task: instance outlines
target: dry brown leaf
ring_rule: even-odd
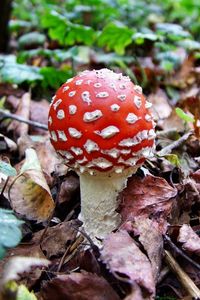
[[[52,173],[56,171],[58,166],[62,165],[65,170],[66,171],[60,175],[65,175],[67,172],[68,168],[63,164],[63,159],[59,158],[52,146],[49,139],[49,135],[47,134],[46,136],[42,136],[39,141],[33,141],[30,136],[26,135],[23,136],[18,139],[18,144],[20,156],[24,156],[25,152],[27,148],[34,148],[37,153],[37,155],[41,165],[43,173],[45,174],[49,185],[52,183],[52,176],[51,178]]]
[[[77,234],[77,230],[73,228],[76,227],[77,229],[80,224],[79,224],[78,220],[71,220],[73,221],[63,222],[53,227],[48,228],[48,229],[41,243],[41,248],[42,250],[45,254],[47,258],[51,258],[53,256],[60,256],[65,253],[66,248],[70,243],[74,241]],[[36,241],[34,237],[32,241]]]
[[[17,145],[14,141],[7,137],[2,134],[0,134],[0,150],[4,152],[12,152],[17,150]]]
[[[16,256],[9,259],[4,268],[2,279],[2,283],[4,284],[11,280],[17,280],[21,277],[20,276],[22,273],[31,271],[31,268],[34,267],[41,267],[48,266],[50,262],[46,259],[37,258],[35,257],[30,257]]]
[[[44,99],[38,102],[34,101],[31,101],[30,110],[30,119],[33,121],[38,122],[42,124],[47,124],[48,122],[49,103],[47,100]],[[46,131],[38,128],[36,127],[32,127],[31,125],[30,130],[31,134],[36,134],[45,135],[46,133]]]
[[[160,230],[166,230],[163,227],[163,221],[165,226],[165,221],[171,210],[173,203],[173,199],[171,199],[177,195],[177,190],[169,185],[166,180],[160,177],[157,177],[150,175],[145,176],[147,177],[141,178],[138,176],[133,176],[129,179],[127,187],[120,195],[120,208],[119,208],[122,219],[122,222],[133,221],[136,216],[150,217],[151,215],[151,219],[157,220],[161,224]]]
[[[182,248],[187,251],[194,254],[200,255],[200,238],[193,230],[189,225],[185,224],[183,224],[180,229],[178,238],[177,240],[181,243],[183,243]]]
[[[50,190],[47,184],[41,168],[40,163],[37,157],[35,150],[31,149],[26,149],[26,158],[23,166],[22,166],[20,174],[16,177],[10,186],[9,192],[9,196],[12,208],[18,213],[25,216],[27,219],[39,221],[43,221],[48,219],[52,212],[54,208],[54,202],[52,198]]]
[[[24,118],[25,119],[29,120],[30,111],[30,107],[31,99],[30,93],[25,93],[22,97],[16,112],[15,113],[16,115]],[[8,128],[9,131],[13,131],[16,136],[19,137],[27,134],[29,129],[29,125],[24,123],[13,120],[10,124]]]
[[[151,265],[148,259],[137,246],[135,242],[129,235],[126,231],[121,230],[115,233],[111,233],[104,241],[103,245],[103,249],[101,251],[101,261],[106,264],[106,266],[112,274],[119,274],[123,279],[128,278],[127,280],[133,287],[136,282],[152,299],[155,294],[155,282],[153,278],[152,270]]]
[[[165,119],[169,117],[172,111],[172,109],[170,105],[169,106],[168,98],[165,92],[161,89],[157,89],[156,93],[150,94],[148,97],[148,101],[150,101],[153,105],[153,107],[152,112],[155,120]]]
[[[163,250],[163,241],[162,234],[159,230],[158,225],[158,223],[154,221],[147,218],[138,217],[136,218],[135,219],[134,226],[137,230],[139,234],[139,240],[140,242],[143,246],[146,252],[151,263],[154,280],[157,281],[161,266]]]
[[[55,278],[46,284],[42,290],[41,294],[43,300],[57,300],[55,299],[64,300],[120,300],[119,296],[116,293],[104,278],[100,277],[95,274],[89,273],[83,272],[85,273],[72,273],[68,275],[60,275]]]
[[[79,178],[74,176],[75,175],[70,175],[62,182],[61,186],[58,201],[60,203],[62,203],[70,201],[70,200],[74,194],[75,193],[79,190]]]

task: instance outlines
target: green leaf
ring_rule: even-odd
[[[52,67],[44,67],[40,69],[40,73],[43,77],[44,79],[42,83],[42,86],[45,88],[50,87],[54,89],[60,88],[58,87],[69,78],[72,77],[72,72],[68,70],[67,71],[63,70],[58,70]]]
[[[44,34],[37,32],[29,32],[31,33],[27,33],[21,36],[18,40],[18,41],[20,48],[25,48],[26,46],[37,45],[44,45],[44,44],[46,40],[46,36]]]
[[[144,33],[138,32],[134,34],[132,38],[133,38],[134,42],[138,45],[140,45],[144,43],[146,41],[144,40],[149,40],[153,42],[158,40],[159,37],[154,33],[153,32],[151,33]]]
[[[193,117],[184,112],[181,108],[176,108],[175,110],[177,115],[183,120],[186,122],[193,122],[195,121]]]
[[[29,290],[25,287],[27,286],[20,284],[22,285],[16,285],[18,284],[14,281],[10,281],[5,284],[4,289],[5,291],[3,292],[7,295],[11,294],[15,294],[15,300],[37,300],[37,299],[33,292],[29,292]],[[10,297],[9,298],[10,300]]]
[[[105,46],[108,50],[114,50],[117,54],[122,55],[123,55],[127,46],[132,43],[132,36],[134,32],[133,30],[128,28],[128,27],[123,25],[119,23],[109,23],[109,24],[105,26],[103,30],[98,39],[98,44],[101,48]]]
[[[2,259],[5,254],[7,248],[14,247],[20,242],[22,236],[21,233],[20,227],[23,222],[19,220],[14,216],[12,211],[7,210],[3,209],[0,208],[0,259]]]
[[[48,33],[51,39],[56,40],[61,44],[59,45],[73,45],[77,43],[81,43],[85,45],[91,45],[93,42],[95,38],[96,34],[93,28],[86,26],[72,23],[63,16],[55,11],[51,11],[43,16],[42,19],[42,24],[44,28],[48,29]]]
[[[175,154],[169,154],[165,155],[165,158],[172,164],[177,167],[181,166],[180,165],[180,161],[177,155]]]
[[[42,80],[43,78],[39,73],[39,68],[35,67],[16,63],[16,57],[12,55],[8,56],[0,56],[0,81],[15,84],[20,84],[24,82],[33,82],[37,80]]]
[[[10,164],[3,161],[0,161],[0,172],[8,176],[16,176],[17,174],[16,169],[15,171],[15,167],[14,169]]]

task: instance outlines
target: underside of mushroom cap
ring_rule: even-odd
[[[113,172],[120,173],[125,169],[140,165],[146,158],[151,157],[154,146],[155,133],[154,129],[155,125],[149,110],[151,104],[145,98],[140,87],[133,84],[128,77],[123,76],[107,69],[86,71],[72,78],[62,85],[53,98],[49,114],[49,128],[52,144],[57,151],[64,159],[67,165],[81,173],[86,172],[93,173],[94,171],[105,172]]]

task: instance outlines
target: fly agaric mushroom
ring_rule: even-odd
[[[155,131],[154,130],[155,125],[149,110],[151,103],[145,100],[141,87],[133,84],[128,77],[123,76],[107,69],[85,71],[70,79],[59,88],[54,97],[50,109],[48,122],[51,142],[58,154],[64,158],[66,164],[80,175],[81,201],[81,218],[86,233],[98,244],[99,239],[104,239],[106,235],[118,227],[120,223],[120,215],[115,211],[118,206],[117,197],[119,192],[126,186],[127,178],[137,171],[138,167],[141,166],[145,159],[151,156],[154,148]]]

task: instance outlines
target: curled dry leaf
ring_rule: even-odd
[[[10,186],[9,192],[9,196],[12,208],[18,213],[25,216],[29,220],[43,221],[48,219],[52,212],[55,206],[52,198],[50,190],[47,184],[44,176],[35,150],[31,149],[26,149],[26,158],[19,175],[13,181]]]
[[[25,93],[22,97],[16,112],[15,113],[16,115],[24,118],[25,119],[29,120],[30,111],[30,107],[31,99],[30,93]],[[18,137],[23,136],[23,135],[28,133],[29,125],[24,123],[13,120],[10,124],[8,128],[8,130],[12,130],[15,134]]]
[[[185,224],[184,223],[180,229],[179,233],[178,240],[180,243],[183,243],[182,248],[187,251],[191,253],[192,253],[196,254],[200,256],[200,238],[193,230],[189,225]]]
[[[46,284],[41,292],[43,300],[53,300],[57,299],[62,300],[90,300],[88,299],[95,300],[120,300],[119,296],[116,293],[104,278],[100,277],[95,274],[89,273],[83,272],[85,273],[72,273],[68,275],[60,275],[55,278]]]
[[[7,263],[4,268],[2,280],[2,282],[0,283],[4,284],[11,280],[17,280],[19,279],[21,274],[25,272],[29,272],[30,271],[32,267],[46,267],[48,266],[50,262],[48,260],[34,257],[26,257],[16,256],[14,257],[9,259]]]
[[[151,265],[148,259],[137,246],[134,241],[129,235],[126,231],[121,230],[115,233],[111,233],[104,241],[103,248],[101,252],[101,261],[106,264],[111,273],[115,274],[119,274],[123,279],[128,278],[127,281],[134,287],[135,282],[153,299],[155,292],[155,284],[153,276],[152,271]]]
[[[127,187],[120,195],[120,212],[122,219],[122,223],[129,221],[134,221],[134,218],[138,216],[148,217],[151,216],[151,219],[157,220],[160,224],[160,230],[166,230],[163,227],[163,219],[165,224],[166,219],[170,212],[173,204],[173,199],[171,199],[177,195],[177,190],[169,185],[166,180],[160,177],[157,177],[150,175],[145,176],[147,177],[141,178],[138,176],[134,176],[129,179]]]
[[[9,138],[5,136],[2,134],[0,134],[0,150],[4,152],[12,152],[17,150],[17,146],[15,142]]]

